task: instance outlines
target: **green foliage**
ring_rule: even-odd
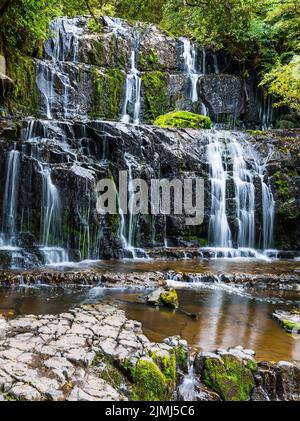
[[[162,16],[162,7],[166,0],[117,0],[116,10],[117,14],[125,18],[134,20],[138,20],[151,23],[160,23]]]
[[[165,128],[170,127],[186,128],[203,129],[210,129],[212,124],[209,117],[191,113],[186,111],[176,111],[160,116],[154,121],[154,125],[160,126]]]
[[[286,105],[300,113],[300,55],[295,55],[289,63],[283,65],[279,62],[272,68],[270,72],[266,73],[263,79],[261,84],[269,86],[269,92],[275,96],[279,97],[276,106]]]

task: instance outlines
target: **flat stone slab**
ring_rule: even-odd
[[[61,401],[66,400],[117,401],[128,400],[129,394],[129,381],[118,367],[126,360],[137,360],[148,355],[155,349],[158,353],[171,351],[179,346],[187,349],[187,344],[178,337],[170,338],[172,345],[151,343],[143,334],[140,322],[126,319],[124,311],[111,304],[103,303],[95,305],[85,305],[57,315],[26,316],[8,320],[0,315],[0,395],[2,400],[48,400]],[[115,376],[119,377],[123,376],[122,387],[113,380]]]
[[[272,315],[273,318],[289,333],[296,334],[300,334],[300,313],[299,311],[289,312],[290,311],[276,310]]]

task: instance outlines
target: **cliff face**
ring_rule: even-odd
[[[4,99],[4,105],[14,105],[22,114],[26,111],[39,117],[20,119],[18,123],[2,118],[0,128],[0,225],[1,266],[6,267],[60,262],[64,260],[105,259],[144,255],[143,248],[168,245],[173,246],[204,245],[238,249],[264,249],[276,247],[282,249],[299,249],[299,132],[244,132],[220,130],[189,130],[163,129],[145,124],[163,112],[178,108],[209,114],[215,123],[242,123],[247,126],[267,125],[273,116],[269,109],[261,107],[253,82],[242,80],[237,74],[230,74],[230,63],[225,55],[215,55],[186,39],[173,39],[153,26],[132,25],[117,19],[105,18],[105,25],[96,32],[91,30],[91,19],[84,17],[74,19],[60,18],[50,24],[51,37],[45,44],[44,58],[30,63],[36,73],[27,77],[27,90],[23,91],[16,87],[13,94]],[[139,215],[132,217],[119,214],[102,216],[96,212],[96,185],[103,177],[112,180],[118,188],[119,170],[126,170],[131,178],[143,178],[149,186],[152,179],[172,179],[203,178],[205,188],[205,216],[202,224],[193,227],[185,225],[185,215]],[[28,96],[29,85],[33,89]]]
[[[226,53],[215,54],[204,49],[198,44],[183,38],[172,38],[155,26],[142,24],[131,25],[124,20],[105,18],[104,25],[95,31],[93,25],[94,21],[86,16],[73,19],[63,18],[52,23],[50,30],[53,35],[45,44],[44,60],[21,60],[17,66],[21,72],[12,71],[16,84],[15,94],[6,98],[5,107],[10,112],[34,115],[49,116],[49,104],[53,118],[62,118],[85,117],[118,120],[123,114],[126,98],[126,83],[138,72],[140,96],[140,121],[147,123],[152,121],[159,115],[175,109],[182,109],[210,115],[213,121],[225,127],[248,127],[253,128],[270,125],[274,119],[269,99],[263,97],[253,78],[244,79],[236,73]],[[37,68],[38,75],[36,88],[32,82],[32,67]],[[130,98],[126,108],[129,114],[133,113],[134,103]],[[38,112],[36,105],[38,95],[43,103]],[[32,102],[28,101],[29,88]]]
[[[42,120],[24,120],[22,130],[6,120],[1,122],[0,147],[0,176],[3,181],[0,188],[0,224],[7,236],[15,236],[17,245],[38,256],[41,264],[45,259],[42,253],[37,253],[36,245],[50,246],[69,250],[69,259],[76,260],[87,258],[118,258],[128,255],[121,238],[128,237],[128,222],[124,229],[118,215],[99,216],[96,211],[96,182],[103,178],[114,179],[117,187],[119,170],[127,170],[131,166],[132,177],[145,179],[149,184],[152,178],[183,179],[192,175],[205,179],[205,218],[202,226],[188,227],[183,216],[172,214],[168,216],[138,215],[132,219],[133,246],[145,248],[164,245],[166,240],[171,245],[188,245],[191,240],[205,246],[208,242],[208,230],[211,211],[211,187],[207,157],[207,147],[214,132],[203,130],[190,130],[162,129],[149,126],[125,125],[121,123],[99,121],[79,122],[65,122]],[[276,202],[275,225],[275,246],[281,249],[299,249],[299,152],[299,134],[295,132],[277,132],[252,135],[225,131],[221,134],[225,142],[239,141],[243,146],[257,152],[266,164],[266,175],[272,188]],[[261,180],[253,171],[255,194],[255,247],[261,248],[263,227]],[[19,153],[18,173],[10,173],[11,181],[15,178],[14,222],[7,218],[7,186],[11,154]],[[228,220],[235,239],[237,234],[235,222],[235,189],[228,188]],[[53,210],[54,216],[46,220],[44,211],[47,206]],[[250,168],[255,168],[253,157],[249,156],[246,161]],[[31,264],[29,256],[24,264]],[[55,200],[55,193],[59,198],[59,204]],[[8,256],[7,264],[12,263]]]

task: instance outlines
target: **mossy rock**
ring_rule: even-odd
[[[165,376],[159,368],[154,361],[149,358],[143,358],[138,361],[136,365],[132,371],[132,375],[134,383],[132,390],[132,399],[136,401],[162,401],[171,399],[171,394],[168,382]]]
[[[188,353],[182,345],[179,345],[176,350],[177,358],[177,363],[179,367],[183,372],[187,372],[188,370]]]
[[[120,110],[125,87],[125,76],[124,72],[116,68],[111,69],[107,68],[104,72],[95,66],[92,66],[92,73],[93,91],[92,104],[89,113],[90,118],[105,118],[111,120],[117,120]]]
[[[179,303],[178,302],[178,295],[175,289],[172,288],[172,289],[166,291],[160,294],[160,300],[163,305],[174,309],[178,308]]]
[[[227,355],[222,358],[204,357],[201,379],[204,384],[219,394],[224,401],[245,401],[249,400],[252,390],[254,387],[254,381],[251,369],[246,366],[236,357],[232,355]]]
[[[166,378],[170,383],[174,388],[175,386],[177,374],[177,364],[175,352],[170,352],[162,350],[158,350],[160,351],[150,353],[153,360],[160,369]]]
[[[285,330],[291,333],[300,334],[300,323],[289,321],[291,320],[283,320],[282,323]]]
[[[167,83],[166,76],[163,72],[156,70],[158,71],[153,71],[147,72],[142,75],[142,79],[144,92],[144,104],[145,108],[144,113],[144,119],[147,121],[152,121],[167,110]]]
[[[187,111],[175,111],[164,115],[159,116],[154,122],[154,125],[167,128],[168,127],[188,128],[199,129],[211,129],[212,123],[210,117],[192,113]]]
[[[14,87],[10,95],[5,100],[5,106],[10,113],[20,116],[29,115],[37,115],[40,101],[40,94],[36,82],[36,63],[29,57],[19,55],[11,57],[8,61],[8,71],[9,75],[14,82]]]

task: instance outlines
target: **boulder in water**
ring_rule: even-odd
[[[168,289],[163,287],[159,287],[146,296],[146,302],[148,305],[159,306],[163,306],[174,309],[178,308],[178,297],[177,293],[175,289]]]
[[[300,334],[300,312],[296,311],[292,312],[286,311],[276,310],[272,315],[272,316],[288,333],[299,334]]]

